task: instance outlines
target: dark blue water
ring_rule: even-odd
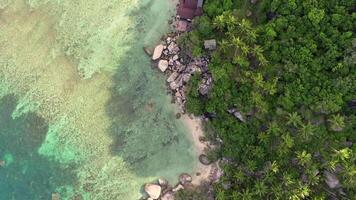
[[[6,96],[0,99],[0,159],[5,161],[5,166],[0,167],[0,200],[34,200],[51,199],[51,194],[61,187],[75,184],[75,176],[73,172],[73,166],[62,166],[54,161],[50,161],[40,156],[37,151],[45,138],[48,126],[44,120],[32,113],[26,114],[14,120],[11,118],[11,114],[16,106],[16,98],[12,96]],[[57,191],[64,194],[66,190]]]

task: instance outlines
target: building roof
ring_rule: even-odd
[[[180,4],[177,12],[180,17],[184,19],[192,19],[196,16],[198,16],[202,14],[202,8],[203,0],[180,0]]]

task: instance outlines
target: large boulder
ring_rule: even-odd
[[[186,32],[188,29],[188,22],[183,20],[181,20],[177,22],[176,26],[176,30],[180,32]]]
[[[180,190],[184,189],[184,186],[180,184],[179,184],[171,190],[174,192],[178,192]]]
[[[161,200],[174,200],[175,198],[174,197],[174,193],[172,192],[168,192],[164,194],[161,198]]]
[[[150,196],[150,198],[154,199],[158,199],[160,197],[162,189],[161,186],[154,184],[146,184],[144,188],[145,192]]]
[[[228,112],[234,116],[234,117],[238,119],[242,122],[245,122],[245,120],[241,113],[236,109],[234,108],[230,108],[232,109],[228,109]]]
[[[209,91],[209,86],[205,84],[201,84],[199,87],[199,93],[202,95],[207,95]]]
[[[164,49],[164,47],[161,43],[160,45],[157,45],[154,50],[152,58],[152,60],[156,60],[160,58]]]
[[[192,182],[192,178],[189,174],[185,173],[182,173],[179,177],[179,181],[182,185],[186,185],[184,184],[188,183]]]
[[[199,157],[199,161],[204,165],[210,165],[211,163],[212,162],[208,159],[207,155],[203,154],[202,153]]]
[[[189,73],[185,73],[187,74],[183,74],[182,77],[183,82],[188,82],[190,80],[191,76]]]
[[[341,186],[340,182],[336,175],[327,171],[324,171],[325,180],[326,184],[330,187],[329,188],[333,189],[340,188]]]
[[[179,51],[180,50],[178,46],[175,42],[171,42],[167,48],[170,55],[171,54],[177,54]]]
[[[168,185],[168,181],[167,180],[163,178],[159,178],[158,181],[159,185],[163,187],[166,187]]]
[[[178,77],[179,73],[175,72],[173,72],[169,77],[167,80],[167,82],[170,82],[168,83],[172,82]]]
[[[159,68],[161,72],[165,72],[169,65],[167,60],[160,60],[158,64],[158,68]]]

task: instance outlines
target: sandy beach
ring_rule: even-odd
[[[208,144],[204,142],[201,142],[199,138],[203,137],[204,135],[202,121],[202,119],[198,117],[191,116],[187,114],[185,114],[180,117],[182,121],[188,129],[188,133],[190,138],[191,138],[197,155],[197,159],[199,159],[199,155],[204,154],[205,154],[205,150],[208,148]],[[213,163],[209,165],[204,165],[200,162],[198,162],[198,163],[195,170],[195,174],[192,174],[192,184],[198,186],[196,185],[200,185],[203,181],[208,181],[210,178],[211,174],[215,172],[216,170],[216,163]]]

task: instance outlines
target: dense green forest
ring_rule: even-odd
[[[204,15],[193,20],[194,30],[183,36],[180,43],[195,56],[207,55],[211,56],[209,70],[213,77],[213,87],[207,96],[201,96],[198,91],[200,74],[195,74],[193,80],[189,83],[187,109],[196,115],[208,115],[212,118],[206,123],[207,137],[211,139],[220,138],[222,141],[218,148],[209,153],[210,160],[224,159],[223,169],[225,174],[215,186],[217,200],[234,199],[239,200],[260,199],[356,199],[356,110],[350,106],[350,102],[356,98],[356,41],[355,37],[356,19],[356,0],[206,0],[204,6]],[[206,52],[203,48],[203,40],[215,38],[218,42],[218,49],[213,52]],[[238,119],[227,111],[233,109],[240,113],[244,120]]]

